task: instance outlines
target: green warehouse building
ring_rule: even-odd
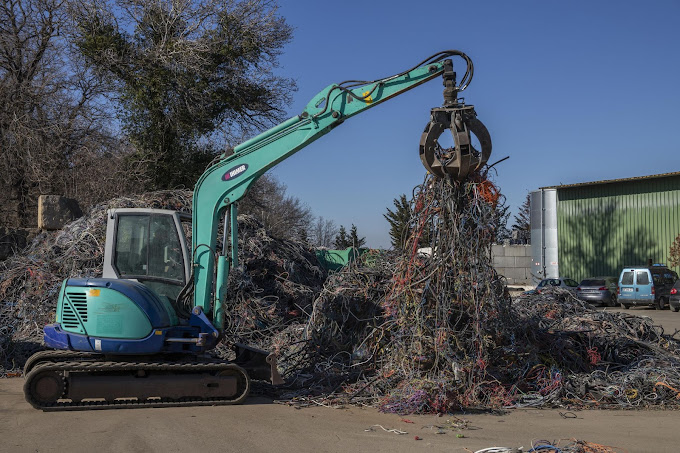
[[[647,263],[650,259],[655,263],[668,263],[670,245],[680,233],[680,172],[647,176],[545,187],[531,193],[531,217],[532,275],[535,281],[547,277],[568,277],[578,281],[589,276],[618,276],[623,266]]]

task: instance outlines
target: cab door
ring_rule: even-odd
[[[103,278],[136,280],[145,285],[162,297],[166,297],[174,305],[176,298],[190,277],[190,262],[183,224],[190,221],[189,215],[174,211],[154,209],[116,209],[108,212]]]

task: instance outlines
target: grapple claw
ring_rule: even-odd
[[[460,106],[458,107],[446,107],[432,109],[431,120],[426,127],[421,137],[419,151],[422,163],[429,172],[440,178],[449,177],[457,181],[463,181],[470,173],[479,169],[488,161],[492,147],[489,132],[482,122],[477,119],[473,106]],[[447,128],[452,132],[455,147],[446,149],[441,146],[438,140],[441,135]],[[481,149],[477,150],[471,143],[471,134],[475,136],[479,141]]]

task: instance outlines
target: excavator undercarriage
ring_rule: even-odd
[[[282,382],[276,370],[275,358],[271,355],[263,355],[251,348],[241,348],[236,345],[237,362],[229,362],[206,356],[197,356],[190,358],[184,356],[152,357],[111,357],[101,354],[73,351],[43,351],[32,356],[26,364],[24,370],[25,381],[24,392],[27,400],[34,408],[47,411],[95,409],[240,404],[247,396],[250,389],[250,377],[258,379],[268,379],[277,384]]]
[[[92,409],[153,407],[239,404],[248,395],[250,383],[247,373],[237,365],[225,363],[195,362],[153,362],[133,361],[129,362],[88,360],[71,362],[43,363],[35,367],[26,377],[24,388],[27,401],[36,408],[46,411]]]

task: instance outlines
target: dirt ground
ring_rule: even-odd
[[[82,411],[74,412],[43,412],[33,409],[23,398],[23,378],[0,379],[0,452],[171,452],[216,451],[239,452],[402,452],[425,451],[470,452],[494,446],[531,448],[533,442],[545,440],[566,445],[572,438],[608,446],[627,452],[678,452],[680,411],[651,411],[621,410],[613,411],[513,410],[501,415],[487,414],[455,414],[448,416],[402,416],[380,413],[374,409],[351,408],[335,409],[320,407],[297,409],[262,398],[252,398],[243,406]],[[639,309],[626,310],[637,315],[652,317],[670,333],[680,327],[680,313]],[[467,429],[459,429],[453,426],[462,420],[467,421]],[[386,430],[397,429],[407,433],[401,435]]]
[[[560,441],[565,446],[573,438],[619,448],[615,451],[640,452],[678,452],[680,411],[614,411],[514,410],[502,415],[484,414],[458,414],[447,416],[402,416],[380,413],[374,409],[351,408],[335,409],[320,407],[299,409],[274,403],[264,398],[252,398],[243,406],[82,411],[74,412],[44,412],[35,410],[24,401],[22,392],[23,378],[0,380],[0,451],[5,452],[180,452],[209,451],[246,452],[400,452],[423,451],[467,452],[495,446],[523,447],[526,452],[537,440]],[[455,429],[452,424],[467,419],[468,429]],[[408,434],[389,432],[375,425],[403,431]]]

